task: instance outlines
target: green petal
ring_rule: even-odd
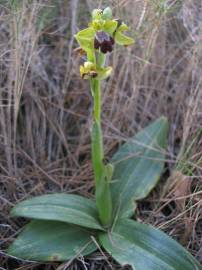
[[[115,34],[115,42],[120,45],[124,45],[126,46],[130,45],[134,43],[134,39],[127,36],[122,33],[121,31],[117,30]]]
[[[86,51],[92,50],[93,48],[93,44],[95,33],[94,29],[92,27],[88,27],[90,28],[87,28],[83,30],[82,30],[75,35],[75,37],[78,43],[80,44],[81,48],[85,50]]]
[[[128,31],[129,29],[129,27],[124,23],[123,23],[119,26],[118,31],[123,32],[124,31]]]
[[[78,32],[75,36],[77,39],[77,37],[82,39],[83,38],[92,39],[94,37],[95,33],[94,29],[91,27],[87,27],[89,28],[86,28]]]
[[[103,31],[108,33],[108,34],[112,36],[116,29],[118,24],[118,22],[114,20],[107,20],[104,25],[103,27]]]
[[[98,76],[95,78],[99,80],[103,80],[107,78],[111,75],[112,69],[113,71],[112,67],[106,67],[108,68],[99,69],[97,70]]]
[[[88,25],[94,29],[94,31],[101,31],[102,30],[105,23],[105,21],[103,20],[93,20],[92,23],[91,23]]]

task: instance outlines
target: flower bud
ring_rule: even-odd
[[[94,20],[98,20],[102,19],[103,11],[104,10],[98,9],[94,9],[92,12],[92,19]]]
[[[82,78],[85,79],[96,78],[98,74],[97,75],[96,68],[96,67],[94,63],[87,61],[86,61],[83,66],[80,66],[80,73]]]
[[[92,70],[96,67],[95,66],[92,62],[86,61],[84,64],[84,68],[87,70]]]
[[[112,11],[110,7],[108,7],[104,9],[103,12],[102,19],[107,20],[111,20],[112,18]]]
[[[110,52],[112,52],[114,43],[114,39],[106,33],[103,31],[97,31],[94,40],[94,48],[96,49],[100,49],[101,52],[105,54],[105,53]]]

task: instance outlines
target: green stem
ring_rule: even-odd
[[[96,184],[96,188],[98,184],[99,185],[100,180],[102,176],[103,168],[103,160],[104,156],[103,151],[103,142],[101,124],[101,100],[100,85],[100,81],[93,79],[91,81],[91,90],[93,94],[94,101],[94,105],[93,116],[94,117],[91,138],[92,136],[92,159],[94,172]]]
[[[91,89],[94,100],[94,110],[93,112],[94,118],[91,137],[92,143],[92,158],[95,181],[96,195],[95,193],[96,200],[96,204],[101,222],[104,226],[108,226],[110,224],[112,212],[112,205],[110,189],[109,185],[108,168],[103,162],[104,157],[103,148],[103,139],[101,125],[101,96],[100,81],[95,79],[91,79]]]
[[[100,82],[101,81],[93,79],[95,80],[92,80],[92,84],[94,96],[94,120],[98,122],[100,125],[101,117],[101,95]]]

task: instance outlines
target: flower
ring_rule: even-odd
[[[88,62],[85,62],[83,66],[81,64],[80,69],[80,73],[82,78],[84,79],[88,79],[97,77],[96,67],[92,62],[86,61]]]
[[[112,19],[112,10],[108,7],[103,10],[99,9],[93,10],[92,15],[92,21],[89,23],[88,28],[82,30],[77,33],[75,37],[79,44],[80,48],[76,50],[83,57],[86,53],[87,58],[87,62],[80,66],[80,74],[83,79],[89,79],[93,78],[97,80],[102,80],[106,78],[110,75],[112,71],[112,67],[103,67],[104,65],[105,54],[113,51],[115,43],[122,45],[127,46],[135,42],[133,39],[125,35],[123,32],[129,30],[128,26],[119,19]]]
[[[91,62],[88,61],[83,64],[85,65],[81,65],[80,68],[80,73],[82,78],[85,79],[89,79],[94,78],[100,80],[107,79],[105,78],[109,77],[112,71],[112,67],[98,68],[96,68],[96,65]]]
[[[112,12],[109,7],[103,10],[99,9],[95,9],[92,13],[92,20],[89,24],[89,27],[79,32],[75,36],[82,49],[86,51],[88,59],[91,61],[94,61],[93,53],[94,49],[99,49],[103,53],[112,52],[114,43],[127,46],[133,44],[134,40],[122,33],[125,31],[129,31],[129,27],[123,22],[119,19],[112,19]]]

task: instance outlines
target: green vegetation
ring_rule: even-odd
[[[87,29],[82,30],[75,36],[80,45],[80,53],[87,56],[87,60],[80,68],[81,77],[90,81],[92,98],[94,102],[93,113],[93,120],[91,136],[92,140],[92,159],[95,181],[95,202],[77,195],[59,194],[46,195],[23,201],[12,209],[12,215],[37,219],[28,223],[23,231],[9,248],[9,254],[23,259],[45,261],[63,261],[75,258],[78,254],[83,255],[89,254],[97,249],[94,239],[101,246],[117,261],[122,265],[130,264],[133,269],[138,270],[146,269],[151,270],[163,269],[168,270],[201,270],[202,268],[198,261],[180,245],[162,232],[152,227],[130,219],[136,208],[137,200],[145,198],[157,183],[164,169],[164,162],[166,157],[168,122],[165,117],[161,117],[138,133],[119,148],[109,163],[104,163],[104,153],[101,117],[101,81],[109,77],[112,71],[111,67],[105,66],[106,54],[112,52],[116,44],[128,46],[133,43],[133,39],[126,36],[123,32],[129,29],[121,20],[113,19],[111,9],[107,7],[105,10],[97,9],[92,12],[92,21]]]

